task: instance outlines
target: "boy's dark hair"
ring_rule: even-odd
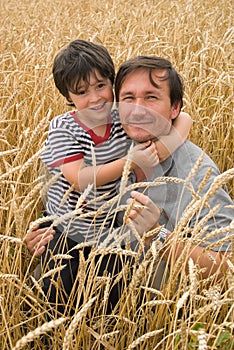
[[[182,79],[172,66],[172,64],[167,60],[163,58],[155,56],[138,56],[128,60],[123,63],[120,67],[117,73],[115,83],[115,91],[116,101],[119,102],[119,95],[121,87],[124,81],[129,74],[140,69],[149,70],[149,78],[152,85],[155,86],[155,83],[152,77],[152,71],[156,69],[157,70],[166,69],[168,73],[165,77],[161,79],[168,80],[169,84],[171,105],[180,103],[182,109],[183,101],[183,84]]]
[[[77,39],[71,42],[55,56],[52,73],[53,72],[54,81],[56,86],[62,95],[70,102],[69,91],[76,94],[79,86],[80,81],[83,81],[89,85],[90,74],[97,70],[103,78],[109,78],[113,86],[115,75],[115,70],[113,61],[106,48],[99,44]]]

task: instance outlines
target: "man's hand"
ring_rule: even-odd
[[[126,222],[127,224],[132,223],[141,237],[145,233],[159,226],[158,219],[160,215],[160,210],[154,202],[147,196],[142,193],[135,191],[131,191],[131,198],[128,199],[126,203],[130,205],[134,200],[134,206],[141,206],[144,208],[136,209],[132,209],[129,214],[128,218]],[[151,238],[147,238],[146,245],[150,244]]]
[[[44,228],[35,227],[29,230],[24,238],[24,240],[29,251],[34,257],[40,257],[44,251],[46,246],[51,239],[53,239],[55,232],[51,227]]]

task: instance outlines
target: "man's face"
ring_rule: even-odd
[[[159,136],[168,134],[170,130],[173,118],[176,118],[180,110],[180,104],[171,107],[169,86],[167,80],[161,80],[166,76],[167,72],[166,70],[152,70],[152,78],[158,87],[152,85],[149,78],[149,70],[140,69],[127,75],[121,87],[119,95],[119,108],[120,118],[124,129],[130,138],[138,142],[142,142],[157,139]]]

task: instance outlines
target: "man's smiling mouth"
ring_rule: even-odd
[[[127,125],[143,125],[152,124],[153,122],[152,120],[142,121],[129,120],[124,123]]]

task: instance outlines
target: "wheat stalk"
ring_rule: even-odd
[[[19,340],[17,342],[13,348],[12,350],[18,350],[23,348],[26,344],[30,342],[34,339],[39,337],[41,335],[47,333],[53,329],[53,328],[57,328],[61,325],[66,321],[66,318],[62,317],[61,318],[45,323],[41,326],[40,326],[33,331],[29,332],[26,336],[23,337]]]
[[[135,348],[141,343],[150,338],[163,332],[163,329],[158,329],[160,330],[157,330],[146,333],[137,339],[128,346],[127,350],[133,349]]]
[[[5,241],[18,244],[22,244],[23,243],[22,239],[15,237],[3,235],[0,235],[0,241]]]
[[[51,276],[53,276],[58,272],[62,270],[66,267],[66,265],[63,265],[59,266],[55,268],[48,271],[41,276],[38,282],[41,282],[42,280]]]
[[[74,317],[65,333],[63,345],[62,349],[65,350],[69,350],[70,348],[70,344],[72,340],[73,335],[77,326],[79,322],[86,314],[88,310],[96,299],[96,297],[93,297],[88,301]]]

